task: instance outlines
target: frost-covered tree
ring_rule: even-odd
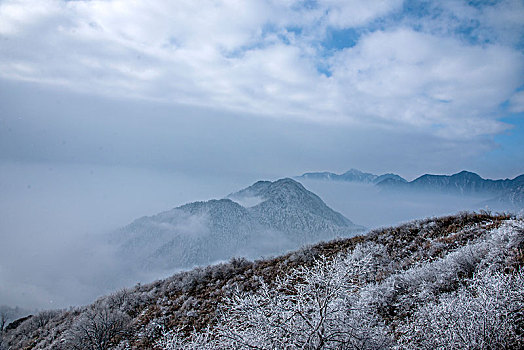
[[[3,344],[4,330],[7,322],[11,316],[12,309],[11,311],[11,309],[7,307],[2,305],[1,307],[0,305],[0,350],[3,350],[4,348]]]
[[[362,276],[374,269],[372,255],[357,256],[353,254],[346,258],[337,257],[332,261],[322,257],[311,267],[301,267],[283,278],[276,281],[276,285],[270,287],[264,282],[257,293],[240,293],[226,301],[226,307],[220,323],[215,330],[222,342],[221,347],[272,349],[370,349],[382,347],[388,340],[382,328],[375,317],[358,308],[353,295],[360,288]]]
[[[11,307],[4,305],[0,305],[0,350],[2,350],[4,335],[6,328],[10,322],[23,315],[26,314],[26,311],[21,309],[18,307]]]
[[[424,349],[524,349],[524,273],[520,272],[515,275],[499,273],[484,273],[474,277],[468,287],[462,288],[458,291],[440,296],[438,301],[429,303],[423,306],[397,330],[402,335],[400,341],[402,348],[411,349],[415,348]]]
[[[100,303],[93,306],[83,313],[79,319],[74,322],[67,338],[67,345],[69,349],[98,350],[103,350],[108,349],[117,344],[122,336],[128,331],[129,327],[130,317],[118,309],[111,309],[107,304]]]
[[[169,350],[179,347],[191,348],[206,347],[217,349],[237,348],[238,349],[372,349],[381,348],[390,341],[384,326],[365,310],[358,309],[354,295],[363,283],[368,273],[377,269],[372,255],[359,249],[346,258],[340,256],[330,260],[323,257],[317,260],[312,267],[301,267],[282,278],[278,278],[271,286],[260,280],[261,288],[255,293],[246,293],[238,292],[225,300],[219,322],[214,328],[205,333],[196,332],[184,340],[176,332],[169,334],[162,340]]]

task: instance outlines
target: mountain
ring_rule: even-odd
[[[386,173],[388,174],[385,174],[377,176],[378,177],[373,180],[374,185],[382,181],[388,180],[392,180],[397,181],[401,183],[407,182],[405,179],[396,174],[390,173]]]
[[[365,229],[328,207],[318,196],[307,190],[299,183],[291,179],[282,179],[274,182],[260,181],[247,188],[232,194],[224,199],[190,203],[153,216],[140,218],[117,232],[111,240],[117,247],[121,260],[128,260],[130,265],[140,270],[173,269],[207,264],[235,256],[258,257],[264,255],[280,253],[302,245],[336,237],[350,236]]]
[[[478,208],[486,206],[494,210],[506,210],[517,211],[524,208],[524,174],[511,179],[501,179],[497,180],[485,179],[473,172],[465,171],[450,175],[441,175],[425,174],[409,182],[398,175],[390,173],[384,174],[380,176],[352,169],[342,174],[337,174],[329,172],[314,172],[306,173],[295,178],[302,180],[311,180],[332,181],[366,183],[375,185],[385,192],[396,192],[400,194],[420,193],[425,194],[431,193],[478,197]]]
[[[340,175],[334,174],[336,173],[326,172],[307,172],[309,173],[305,173],[300,176],[294,177],[297,179],[302,179],[321,180],[339,180]]]
[[[383,181],[387,179],[393,179],[401,182],[405,182],[407,181],[398,175],[390,173],[385,174],[381,175],[377,175],[369,173],[366,173],[356,169],[351,169],[346,172],[342,174],[337,174],[329,172],[313,172],[305,173],[295,178],[300,179],[308,179],[315,180],[336,181],[356,182],[365,183],[371,183],[375,184],[379,182]]]
[[[178,273],[165,279],[121,290],[100,298],[91,304],[62,310],[46,311],[17,320],[0,331],[0,349],[254,349],[436,349],[463,349],[474,345],[480,349],[522,349],[524,281],[522,252],[524,248],[524,219],[502,214],[480,212],[420,220],[394,227],[374,230],[365,235],[320,243],[273,258],[254,261],[232,258],[229,262]],[[250,192],[265,194],[271,183],[260,183]]]
[[[500,209],[522,210],[524,207],[524,184],[521,183],[510,188],[506,190],[500,195],[485,202],[483,204],[489,208]]]
[[[342,232],[348,228],[352,229],[358,227],[341,214],[332,210],[315,194],[307,190],[299,183],[291,179],[283,179],[273,182],[258,182],[248,188],[228,196],[228,197],[241,203],[252,200],[261,202],[247,209],[258,222],[270,229],[295,234],[311,236],[307,241],[314,239],[318,232],[328,233],[332,237]]]
[[[524,175],[519,176],[511,180],[510,179],[498,180],[484,179],[475,173],[467,171],[462,171],[452,175],[436,175],[426,174],[419,177],[410,182],[399,182],[392,179],[387,179],[377,183],[377,185],[384,189],[433,191],[436,192],[468,195],[485,194],[499,195],[507,191],[511,191],[524,184]]]

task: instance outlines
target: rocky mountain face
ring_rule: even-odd
[[[315,194],[307,190],[299,183],[290,179],[283,179],[273,182],[258,182],[245,190],[232,194],[228,197],[241,203],[252,201],[261,201],[257,204],[246,209],[260,224],[268,229],[301,235],[305,233],[313,239],[319,235],[315,232],[329,233],[332,237],[349,229],[359,228],[341,214],[332,210]],[[307,242],[311,240],[306,238]]]
[[[328,207],[318,196],[307,190],[299,183],[290,179],[283,179],[273,182],[261,181],[224,199],[190,203],[153,216],[140,218],[117,232],[113,238],[120,256],[138,269],[148,270],[171,269],[203,265],[237,256],[256,257],[280,253],[306,244],[338,237],[347,237],[363,231],[363,227],[354,224],[348,219]]]
[[[396,181],[403,182],[407,181],[398,175],[390,173],[379,175],[374,175],[376,174],[362,172],[356,169],[351,169],[343,174],[337,174],[329,172],[314,172],[306,173],[302,175],[297,177],[297,179],[325,180],[332,181],[358,182],[363,183],[370,183],[374,184],[378,183],[387,179],[392,179]]]

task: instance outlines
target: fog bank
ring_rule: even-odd
[[[111,167],[49,163],[14,163],[2,162],[0,166],[0,275],[0,304],[17,305],[26,308],[54,308],[91,302],[95,297],[120,287],[135,285],[137,276],[126,276],[124,267],[114,259],[104,242],[107,233],[145,215],[152,215],[192,201],[223,197],[252,181],[241,177],[155,171],[136,168]],[[154,277],[142,276],[143,280]]]
[[[452,214],[460,211],[486,209],[481,203],[491,197],[487,196],[469,197],[449,194],[427,193],[383,193],[376,185],[336,181],[299,180],[307,189],[317,194],[325,201],[327,205],[338,211],[356,223],[371,228],[389,226],[419,218]]]
[[[24,163],[2,162],[0,168],[0,305],[19,306],[27,309],[42,308],[55,308],[88,303],[97,297],[123,287],[130,287],[139,282],[143,283],[172,274],[175,271],[157,271],[148,275],[139,275],[131,271],[124,261],[117,259],[107,241],[108,234],[143,216],[156,214],[193,201],[223,198],[262,179],[250,175],[209,173],[188,173],[137,168],[93,165],[75,165],[59,163]],[[332,209],[338,211],[357,224],[372,228],[392,225],[413,219],[454,213],[458,211],[479,209],[483,198],[458,197],[449,195],[400,195],[380,193],[375,186],[351,183],[302,180],[304,186],[321,197]],[[260,256],[257,252],[249,251],[249,256]]]

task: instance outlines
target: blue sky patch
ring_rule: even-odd
[[[340,30],[331,28],[327,30],[327,31],[325,40],[322,43],[323,48],[329,51],[340,50],[352,47],[356,45],[360,36],[359,32],[356,29],[350,28]]]

